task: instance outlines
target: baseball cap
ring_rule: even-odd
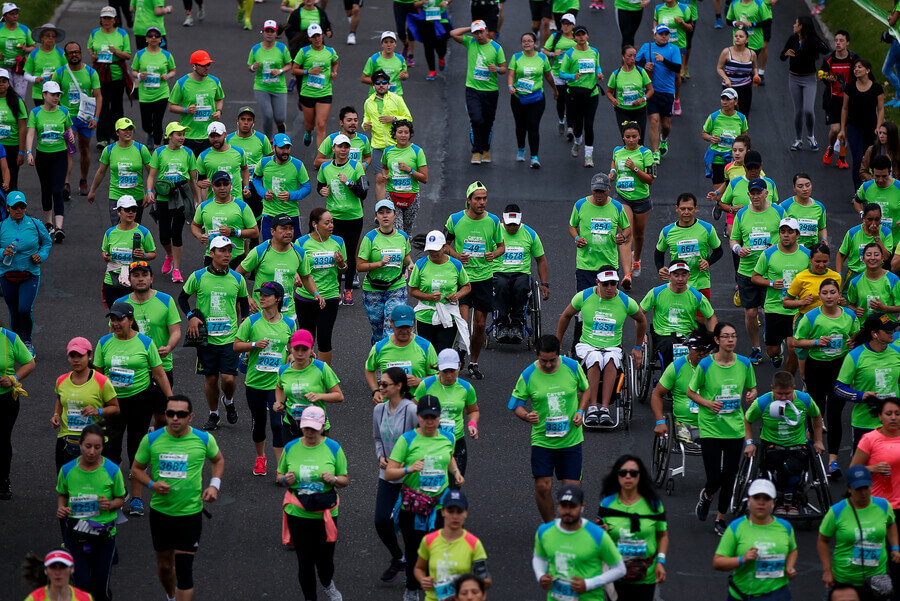
[[[729,99],[734,100],[738,99],[738,93],[732,87],[728,87],[723,89],[720,95],[721,96]]]
[[[465,511],[468,511],[468,502],[465,494],[461,490],[448,488],[442,496],[441,503],[444,508],[455,507]]]
[[[766,181],[761,178],[753,178],[748,183],[748,192],[756,190],[758,191],[767,190]]]
[[[209,180],[214,183],[218,181],[223,179],[227,179],[228,181],[232,180],[231,176],[227,171],[219,170],[213,174],[212,178]]]
[[[313,23],[307,29],[307,33],[308,37],[319,34],[319,35],[323,34],[323,30],[319,24]]]
[[[441,351],[438,356],[438,368],[441,372],[446,369],[459,369],[460,365],[460,357],[458,352],[452,348],[446,348]]]
[[[486,23],[482,20],[476,20],[471,23],[470,30],[473,33],[477,31],[482,31],[487,29]]]
[[[753,481],[750,485],[747,494],[751,497],[760,494],[764,494],[775,500],[777,496],[775,485],[769,480],[760,478]]]
[[[557,499],[559,503],[570,503],[576,505],[581,505],[584,501],[584,494],[581,487],[574,484],[568,484],[561,487],[558,492],[558,497]]]
[[[283,297],[285,293],[284,288],[280,283],[274,281],[270,281],[262,284],[254,291],[264,295],[272,295],[279,296]]]
[[[762,165],[762,160],[761,155],[758,151],[754,150],[749,150],[745,155],[744,159],[744,163],[745,167],[758,167]]]
[[[561,18],[561,22],[568,22],[574,25],[576,24],[576,20],[575,16],[571,13],[565,13]]]
[[[609,189],[611,185],[610,180],[608,175],[604,173],[596,173],[591,179],[591,191],[605,191]]]
[[[276,21],[271,19],[265,21],[263,25],[263,29],[264,31],[268,29],[276,30],[277,32],[278,26],[278,25]]]
[[[222,122],[214,121],[207,126],[207,135],[217,134],[220,135],[224,135],[227,131],[225,126]]]
[[[290,216],[284,213],[281,213],[272,218],[271,222],[271,226],[274,230],[275,227],[289,225],[293,226],[293,222]]]
[[[315,344],[313,336],[307,329],[301,329],[294,332],[291,337],[290,342],[291,347],[300,346],[304,346],[308,348],[313,348],[314,344]]]
[[[9,12],[16,10],[19,10],[19,8],[16,4],[12,3],[4,3],[3,6],[2,11],[2,15],[4,15]]]
[[[138,203],[134,197],[130,195],[123,195],[117,200],[116,205],[116,209],[122,209],[126,208],[137,207]]]
[[[799,232],[800,230],[799,224],[796,218],[792,217],[785,217],[780,221],[779,225],[779,229],[786,226],[790,228]]]
[[[854,465],[849,468],[847,472],[847,484],[849,488],[856,489],[868,486],[872,486],[872,479],[870,471],[863,465]]]
[[[394,308],[391,313],[391,319],[394,323],[394,327],[398,327],[407,326],[412,327],[414,324],[414,311],[409,305],[401,304]]]
[[[156,26],[149,26],[146,31],[145,35],[151,31],[155,31],[161,35],[162,33],[160,28]]]
[[[150,263],[144,260],[134,261],[130,264],[129,269],[129,274],[130,274],[136,271],[145,271],[151,274],[153,273],[152,267]]]
[[[503,222],[506,224],[521,224],[522,218],[522,212],[505,212],[502,214]]]
[[[273,141],[273,145],[280,148],[287,146],[292,146],[292,142],[290,138],[287,134],[279,133],[274,136]]]
[[[243,113],[248,113],[255,118],[255,112],[253,108],[249,106],[244,106],[239,109],[238,116],[239,118]]]
[[[322,430],[326,422],[326,416],[324,410],[320,407],[315,405],[311,405],[302,411],[300,422],[300,427],[304,428],[308,427],[317,430]]]
[[[487,191],[487,187],[480,181],[476,181],[468,186],[466,194],[467,198],[471,197],[473,193],[479,190],[483,190]]]
[[[58,82],[54,81],[48,81],[43,83],[42,88],[42,93],[61,93],[61,89]]]
[[[351,143],[350,138],[343,134],[339,134],[332,140],[332,146],[336,146],[338,145],[345,144],[350,145]]]
[[[887,314],[878,312],[869,315],[864,322],[863,327],[871,331],[881,330],[883,331],[890,332],[900,326],[900,322],[893,320],[891,316]]]
[[[75,337],[68,342],[66,350],[67,354],[73,352],[84,355],[93,350],[92,343],[87,339],[83,337]]]
[[[101,9],[100,14],[101,18],[105,17],[114,18],[117,16],[117,12],[115,8],[111,6],[106,6]]]
[[[433,417],[439,417],[441,413],[441,404],[437,397],[430,395],[425,395],[418,401],[417,414],[426,417],[430,416]]]
[[[120,319],[127,317],[134,317],[134,311],[132,305],[126,302],[115,302],[106,314],[107,317],[114,316]]]
[[[382,41],[388,38],[394,39],[396,42],[397,38],[397,34],[395,32],[388,30],[389,31],[384,31],[381,35],[381,41]]]
[[[209,245],[211,249],[221,248],[225,248],[229,246],[234,247],[236,246],[232,240],[227,236],[220,235],[211,239]]]
[[[382,200],[377,202],[374,208],[376,213],[382,208],[387,208],[393,211],[397,210],[396,209],[394,204],[391,200],[387,199]]]
[[[426,251],[434,251],[441,250],[447,242],[444,235],[440,230],[432,230],[427,234],[424,249]]]
[[[180,124],[179,122],[174,121],[169,123],[166,127],[165,132],[166,137],[170,136],[173,132],[182,132],[187,130],[188,128]]]
[[[6,69],[0,68],[0,78],[5,78],[9,80],[10,78],[10,74],[8,70]]]
[[[203,66],[210,64],[214,62],[211,58],[208,52],[204,50],[196,50],[191,54],[190,59],[190,64],[197,64]]]
[[[20,191],[11,191],[7,196],[6,202],[7,206],[11,207],[20,204],[27,205],[26,196]]]
[[[67,566],[70,567],[74,566],[74,560],[72,555],[67,550],[52,550],[45,556],[44,565],[46,568],[57,563],[62,563]],[[8,11],[4,11],[4,13]]]
[[[668,268],[668,273],[672,273],[679,270],[683,270],[690,271],[688,264],[682,261],[676,261],[671,264]]]
[[[655,29],[654,32],[658,34],[663,33],[671,33],[671,31],[669,27],[665,24],[658,24]]]
[[[598,272],[596,278],[598,282],[609,282],[607,281],[618,282],[619,278],[617,271],[613,269]]]
[[[588,30],[586,26],[582,25],[576,25],[574,29],[573,30],[573,34],[586,33],[588,33]]]

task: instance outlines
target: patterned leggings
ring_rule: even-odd
[[[419,195],[417,193],[415,200],[406,208],[397,207],[396,211],[396,215],[394,223],[394,227],[402,230],[411,236],[412,234],[412,228],[418,213],[420,205]]]
[[[372,345],[393,332],[389,322],[390,315],[395,307],[406,303],[408,290],[406,286],[397,289],[385,291],[363,291],[363,300],[365,309],[372,328]]]

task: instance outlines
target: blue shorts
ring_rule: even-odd
[[[657,113],[663,118],[672,116],[674,104],[674,94],[672,93],[655,92],[647,101],[647,113],[652,114]]]
[[[197,347],[197,366],[196,373],[200,375],[217,375],[221,374],[230,375],[237,375],[238,371],[239,358],[239,354],[234,351],[231,343],[219,345],[209,344],[204,347]]]
[[[558,480],[582,480],[582,442],[569,447],[554,449],[531,445],[531,461],[533,478],[552,477],[555,473]]]
[[[86,139],[92,138],[95,130],[90,128],[87,124],[82,121],[77,117],[72,117],[72,129],[78,133],[78,134]]]
[[[576,292],[578,292],[592,287],[598,284],[596,278],[597,273],[596,271],[581,269],[576,269]]]

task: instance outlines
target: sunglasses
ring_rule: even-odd
[[[624,477],[629,476],[633,478],[637,478],[640,474],[639,470],[633,470],[621,469],[617,471],[619,477]]]
[[[166,416],[170,418],[174,418],[176,417],[181,419],[185,419],[190,415],[189,411],[182,410],[178,411],[172,410],[167,410],[165,413]]]
[[[618,282],[612,281],[607,281],[603,282],[599,282],[600,287],[608,287],[615,286],[619,283]]]
[[[123,212],[137,212],[139,208],[135,207],[124,207],[120,210],[123,210]]]
[[[377,81],[373,83],[375,84],[373,85],[389,85],[389,81]]]
[[[378,383],[381,388],[386,388],[390,386],[395,385],[395,383],[391,382],[386,382],[382,381]]]
[[[130,262],[129,269],[133,269],[137,267],[149,268],[149,264],[145,261],[136,261],[131,263]]]
[[[149,33],[145,35],[145,38],[160,38],[161,36],[160,34],[156,33]]]

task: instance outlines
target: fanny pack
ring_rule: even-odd
[[[623,578],[624,581],[634,581],[643,580],[647,575],[647,571],[649,568],[656,560],[655,558],[636,558],[625,561],[626,570],[626,574]]]
[[[413,192],[408,193],[404,192],[389,192],[392,201],[396,207],[402,208],[406,208],[410,207],[417,197],[417,193]]]
[[[401,490],[401,505],[403,509],[417,515],[427,515],[431,513],[438,501],[438,497],[433,497],[409,487],[404,484]]]
[[[68,523],[69,533],[75,543],[81,545],[88,545],[101,543],[108,539],[115,523],[102,524],[91,520],[69,518]]]
[[[34,274],[30,272],[26,271],[14,270],[4,272],[3,277],[9,282],[18,284],[27,281],[32,278]]]
[[[329,491],[300,495],[294,493],[304,510],[312,512],[322,512],[333,508],[337,505],[338,499],[337,491],[333,489]]]
[[[68,435],[64,437],[65,448],[64,449],[67,454],[73,457],[78,457],[81,455],[80,440],[80,436],[74,436]]]
[[[542,90],[537,90],[526,95],[521,95],[517,97],[520,104],[523,105],[528,105],[540,101],[544,96]]]
[[[373,289],[380,291],[384,291],[388,289],[401,279],[402,275],[402,271],[401,274],[391,280],[387,280],[378,278],[374,278],[370,276],[368,278],[369,283]]]

